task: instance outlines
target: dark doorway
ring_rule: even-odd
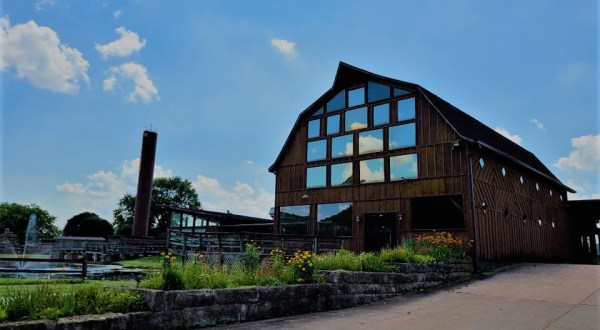
[[[370,213],[364,215],[365,237],[365,251],[378,251],[384,248],[392,247],[396,245],[396,213]]]

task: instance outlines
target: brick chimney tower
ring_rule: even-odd
[[[155,160],[157,137],[157,133],[150,131],[144,131],[142,145],[141,156],[136,199],[134,213],[134,219],[132,231],[132,236],[137,237],[144,237],[148,236],[149,219],[152,190],[153,175]]]

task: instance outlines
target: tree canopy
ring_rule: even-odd
[[[28,224],[31,215],[36,215],[36,220],[37,224],[36,229],[38,238],[51,238],[59,235],[60,231],[54,224],[56,217],[51,215],[45,210],[34,204],[29,205],[25,205],[14,203],[0,203],[0,228],[8,228],[12,233],[16,234],[19,244],[24,244]]]
[[[201,203],[195,190],[192,185],[191,181],[177,177],[170,177],[168,178],[157,178],[153,180],[149,225],[149,235],[155,236],[165,232],[169,225],[170,218],[170,214],[163,211],[162,206],[171,206],[189,209],[197,210],[201,208]],[[135,198],[132,194],[127,194],[119,200],[118,206],[113,212],[115,231],[117,235],[131,235],[134,216],[135,202]]]
[[[113,228],[110,222],[104,219],[100,218],[97,214],[89,212],[84,212],[70,218],[67,222],[63,230],[63,235],[66,236],[100,237],[105,237],[113,234]]]

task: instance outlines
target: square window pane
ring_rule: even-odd
[[[409,99],[399,100],[397,104],[398,112],[398,121],[410,120],[415,118],[415,99],[413,98],[407,98]]]
[[[353,174],[352,161],[347,163],[337,164],[331,166],[331,186],[348,185],[353,183]]]
[[[307,235],[307,227],[310,216],[310,205],[302,205],[300,206],[290,206],[280,207],[280,212],[279,216],[280,222],[280,232],[283,234]]]
[[[389,116],[389,103],[385,103],[385,104],[378,105],[373,108],[373,124],[374,126],[387,124],[389,123],[390,114]]]
[[[317,120],[313,120],[309,121],[308,126],[308,138],[319,137],[320,135],[320,119],[315,119]]]
[[[326,157],[327,140],[323,138],[323,140],[314,141],[310,142],[307,143],[307,161],[313,161],[325,159]]]
[[[326,167],[324,166],[317,167],[307,168],[306,175],[306,187],[309,188],[326,187]]]
[[[377,130],[373,130],[359,133],[359,154],[363,154],[368,153],[382,151],[383,149],[383,132],[382,128]]]
[[[415,129],[416,127],[415,123],[410,123],[402,125],[394,126],[389,128],[389,144],[388,146],[390,150],[415,146],[416,144],[416,133]]]
[[[352,133],[347,135],[340,136],[338,137],[332,138],[331,153],[331,158],[335,158],[349,156],[353,156],[353,137]]]
[[[346,107],[345,92],[345,90],[342,90],[327,103],[327,112],[337,111]]]
[[[384,167],[383,158],[377,159],[371,159],[363,161],[360,161],[360,183],[380,182],[384,181]]]
[[[367,108],[365,107],[347,111],[345,115],[345,131],[349,131],[361,129],[367,127]]]
[[[390,180],[412,179],[418,177],[418,167],[417,154],[409,154],[405,155],[390,157]]]
[[[390,98],[390,88],[389,86],[373,82],[368,82],[368,91],[367,89],[368,95],[368,102],[372,102],[388,98]]]
[[[327,118],[327,135],[339,133],[340,129],[340,115],[336,115],[328,117]]]
[[[365,91],[364,87],[363,87],[351,90],[348,91],[348,107],[350,107],[363,104],[365,103]]]
[[[172,212],[171,214],[171,218],[170,227],[180,227],[181,221],[181,213],[176,212]]]
[[[331,204],[317,204],[317,231],[319,236],[352,236],[352,203],[335,203]]]

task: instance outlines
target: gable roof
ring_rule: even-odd
[[[461,138],[501,156],[520,165],[574,193],[575,191],[565,185],[532,153],[498,133],[492,129],[426,89],[416,84],[378,75],[350,65],[340,61],[332,88],[327,91],[299,115],[297,120],[281,151],[269,171],[274,172],[282,158],[284,153],[291,141],[293,132],[297,130],[301,122],[306,116],[310,116],[315,109],[315,106],[332,97],[341,89],[357,81],[370,81],[381,82],[404,88],[421,94],[428,103],[433,107]]]

